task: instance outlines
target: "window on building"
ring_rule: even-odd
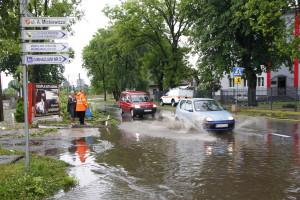
[[[234,87],[235,86],[234,82],[234,78],[229,78],[229,87]]]
[[[247,87],[247,80],[245,79],[243,79],[244,87]]]
[[[259,87],[263,87],[264,85],[264,77],[258,77],[257,80],[257,86]]]

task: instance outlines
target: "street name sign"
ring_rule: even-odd
[[[58,26],[67,26],[69,19],[65,17],[24,17],[20,19],[22,20],[21,21],[22,27],[41,27]]]
[[[67,52],[69,50],[69,46],[68,43],[24,43],[22,47],[23,47],[23,52]]]
[[[68,38],[68,34],[66,31],[58,30],[23,30],[22,33],[22,39],[25,40],[41,40],[58,39],[66,39]]]
[[[235,77],[239,77],[243,75],[244,68],[238,67],[234,67],[233,70],[233,76]]]
[[[46,55],[25,55],[23,58],[23,64],[28,65],[33,65],[50,64],[63,64],[69,62],[69,55],[66,54],[62,55],[48,55],[44,54]]]

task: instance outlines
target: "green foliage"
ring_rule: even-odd
[[[249,105],[256,105],[255,93],[256,83],[256,75],[261,73],[268,66],[272,69],[276,69],[284,63],[290,63],[291,59],[291,53],[288,42],[288,36],[291,35],[286,28],[283,16],[289,5],[288,1],[282,0],[276,0],[272,1],[262,0],[242,0],[238,1],[234,0],[224,1],[210,0],[212,1],[200,0],[195,0],[190,2],[190,19],[195,22],[193,29],[193,44],[195,44],[195,50],[200,54],[199,65],[201,75],[206,76],[209,69],[213,69],[214,76],[220,79],[226,71],[228,74],[233,67],[240,66],[245,68],[245,76],[248,81],[249,88],[248,93]],[[265,65],[264,69],[260,66]]]
[[[55,160],[47,157],[31,156],[30,170],[28,173],[24,168],[24,162],[19,162],[14,164],[4,165],[0,165],[1,172],[0,179],[0,194],[1,198],[6,199],[25,199],[29,200],[40,199],[51,196],[60,189],[68,189],[76,184],[74,178],[68,176],[66,172],[67,164],[62,161]]]
[[[60,114],[63,118],[63,121],[65,121],[69,120],[70,116],[69,118],[69,113],[67,111],[68,95],[67,90],[61,90],[59,95],[60,109]]]
[[[21,98],[17,100],[16,107],[15,118],[16,122],[24,122],[24,105],[23,98],[22,100]]]
[[[131,89],[145,89],[149,83],[156,83],[161,91],[165,88],[172,87],[180,82],[187,77],[187,66],[184,54],[188,53],[188,48],[181,47],[179,44],[180,39],[186,34],[191,24],[187,19],[186,11],[186,1],[178,1],[172,0],[168,1],[156,0],[149,1],[143,0],[139,1],[135,0],[131,0],[113,8],[107,8],[103,11],[110,18],[112,25],[106,29],[101,29],[85,49],[83,54],[84,64],[92,78],[92,85],[100,90],[112,92],[117,100],[120,92],[126,88]]]

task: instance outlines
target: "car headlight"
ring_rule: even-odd
[[[140,105],[134,105],[134,108],[138,109],[141,108]]]
[[[153,108],[156,108],[158,106],[155,104],[153,104]]]
[[[214,120],[210,117],[206,117],[205,120],[205,121],[209,122]]]
[[[229,120],[234,120],[234,117],[233,116],[229,116],[228,119]]]

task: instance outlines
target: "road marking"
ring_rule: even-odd
[[[270,134],[272,135],[286,138],[290,138],[291,136],[279,134],[273,133]]]

